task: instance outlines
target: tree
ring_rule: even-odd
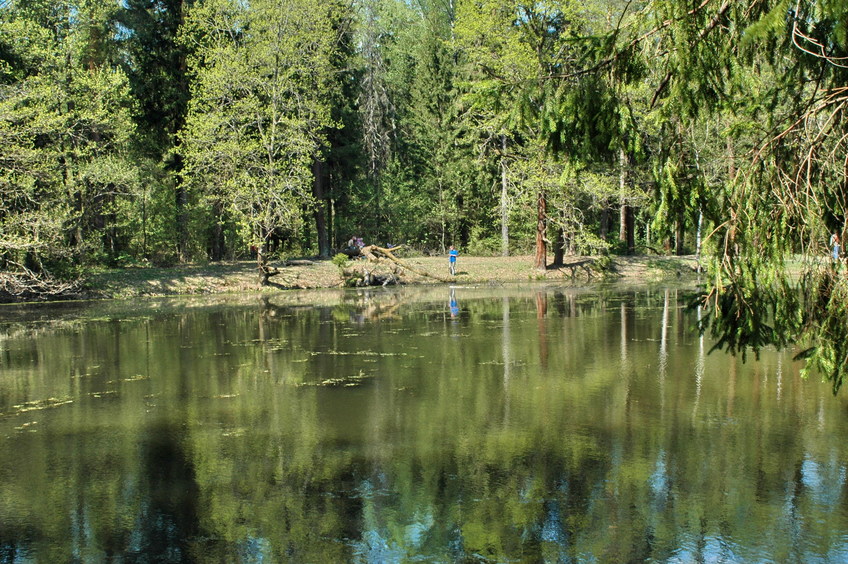
[[[186,183],[182,181],[182,155],[175,149],[179,141],[178,133],[184,125],[189,97],[186,56],[189,44],[177,40],[186,13],[194,0],[127,0],[116,16],[127,32],[122,34],[120,43],[124,56],[124,69],[130,80],[132,94],[139,107],[134,117],[138,127],[134,142],[138,152],[152,162],[145,169],[151,172],[144,177],[150,200],[156,202],[159,213],[151,215],[147,213],[148,205],[139,212],[146,232],[151,219],[160,224],[153,232],[159,241],[157,245],[160,255],[166,257],[172,253],[162,248],[173,248],[180,260],[188,260],[187,205]],[[142,254],[149,254],[145,238]]]
[[[79,5],[63,5],[47,11],[34,10],[39,6],[26,5],[1,12],[4,59],[15,63],[5,67],[0,104],[0,142],[4,147],[3,165],[0,169],[0,223],[0,250],[6,263],[26,272],[47,275],[52,270],[67,273],[70,266],[114,256],[122,249],[124,234],[119,232],[115,204],[132,190],[137,169],[126,149],[133,130],[130,114],[132,106],[126,77],[111,61],[107,40],[113,31],[108,2]]]
[[[216,0],[197,7],[189,14],[189,29],[202,38],[190,63],[194,86],[186,126],[181,135],[187,175],[197,196],[214,211],[213,221],[222,229],[225,222],[232,221],[240,241],[256,248],[263,279],[267,283],[266,246],[277,231],[297,232],[301,225],[304,210],[313,206],[311,166],[322,142],[322,133],[330,124],[328,109],[320,95],[329,81],[330,57],[335,37],[327,8],[317,9],[309,2],[298,0],[255,2],[248,6],[226,0]]]
[[[404,110],[399,113],[400,136],[398,160],[411,172],[411,193],[404,192],[392,201],[407,208],[404,232],[415,234],[415,240],[427,241],[444,252],[450,244],[468,244],[470,226],[478,223],[482,197],[475,189],[474,134],[461,113],[457,83],[459,77],[454,52],[450,43],[451,15],[431,6],[416,15],[417,33],[402,36],[412,65],[409,71],[411,78]]]
[[[567,2],[530,3],[518,1],[493,0],[486,2],[463,2],[458,5],[457,38],[474,70],[472,75],[471,98],[501,139],[511,138],[514,144],[532,143],[538,139],[542,139],[552,154],[568,160],[597,160],[609,152],[617,132],[618,122],[614,100],[603,80],[596,76],[580,82],[574,80],[554,81],[553,77],[565,76],[575,68],[577,51],[573,47],[571,37],[581,32],[589,22],[588,12],[577,3]],[[536,268],[545,268],[548,238],[548,191],[540,190],[536,197]],[[502,208],[507,192],[502,189]]]
[[[794,5],[785,1],[762,3],[703,2],[696,5],[673,1],[644,6],[628,26],[618,26],[601,44],[606,46],[584,71],[587,75],[608,67],[625,77],[635,54],[641,53],[654,73],[654,103],[682,120],[676,133],[665,137],[657,178],[664,198],[682,223],[680,212],[710,205],[717,250],[705,302],[716,310],[705,324],[712,327],[721,346],[735,352],[809,339],[813,345],[799,356],[830,379],[838,390],[848,366],[845,350],[845,279],[830,265],[823,267],[817,259],[805,262],[800,286],[793,286],[783,265],[786,258],[797,251],[811,257],[824,254],[828,233],[844,229],[846,172],[842,156],[848,134],[843,117],[845,84],[848,79],[844,63],[848,46],[843,3]],[[721,190],[711,192],[709,198],[693,197],[705,185],[702,168],[688,156],[682,161],[672,146],[686,138],[691,126],[719,116],[728,121],[728,155],[732,160]],[[735,145],[752,147],[747,160],[740,163]]]

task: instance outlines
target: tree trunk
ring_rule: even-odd
[[[635,253],[635,214],[633,208],[628,205],[627,196],[627,156],[624,150],[620,149],[619,155],[620,173],[619,179],[620,199],[620,211],[619,240],[625,244],[626,254],[631,255]]]
[[[222,260],[225,252],[225,242],[223,224],[223,211],[221,201],[213,203],[214,223],[209,232],[207,247],[207,252],[210,260],[214,261],[218,261]]]
[[[627,237],[627,213],[626,184],[626,155],[624,150],[620,148],[619,155],[619,164],[620,168],[619,181],[619,199],[620,203],[619,240],[626,243]]]
[[[257,266],[259,271],[260,277],[260,286],[267,286],[270,278],[268,269],[264,251],[264,244],[257,247]]]
[[[328,201],[329,205],[327,210],[328,230],[328,234],[330,238],[330,248],[338,248],[337,241],[335,213],[335,200],[329,197]]]
[[[502,143],[501,166],[501,199],[500,203],[501,211],[501,236],[502,256],[509,256],[509,246],[508,223],[509,219],[508,200],[508,195],[507,172],[505,159],[507,144],[506,136],[502,134],[501,139]]]
[[[326,171],[325,162],[316,157],[312,164],[313,178],[313,193],[316,203],[315,208],[313,213],[315,221],[319,252],[319,257],[329,257],[330,253],[329,239],[326,222],[325,199]]]
[[[605,202],[601,212],[600,225],[600,237],[603,241],[607,241],[609,235],[610,227],[610,211],[609,207],[606,202]]]
[[[262,287],[269,285],[270,278],[281,273],[278,268],[270,268],[268,265],[268,261],[265,252],[265,244],[261,244],[257,249],[257,262],[260,278],[260,284]]]
[[[223,229],[220,221],[217,220],[211,231],[209,241],[208,254],[211,261],[219,261],[223,260],[225,249],[225,245]]]
[[[171,162],[171,167],[175,184],[175,217],[177,225],[177,238],[176,242],[178,259],[180,263],[188,260],[188,243],[189,239],[188,228],[188,195],[183,177],[183,161],[180,151],[180,138],[179,133],[185,122],[187,107],[187,100],[190,98],[186,51],[181,49],[179,55],[179,83],[180,91],[183,95],[179,103],[180,108],[175,117],[172,128],[169,134],[173,142],[174,156]],[[178,21],[175,29],[180,29],[183,25],[188,8],[185,1],[180,1],[174,7],[178,16]]]
[[[564,235],[564,230],[560,227],[556,227],[556,237],[554,245],[554,251],[553,266],[561,267],[564,263],[565,246]]]
[[[187,203],[188,199],[181,172],[182,167],[181,162],[181,158],[177,155],[174,159],[175,163],[179,161],[181,164],[175,164],[175,208],[176,230],[176,241],[178,260],[181,263],[187,260],[188,233],[187,224]]]
[[[546,267],[546,227],[547,218],[546,205],[546,195],[544,191],[540,191],[538,195],[537,206],[536,250],[534,264],[535,268],[544,270]]]

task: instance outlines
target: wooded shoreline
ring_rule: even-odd
[[[79,298],[100,299],[255,292],[275,292],[297,289],[338,288],[343,286],[344,280],[338,266],[325,259],[302,259],[298,260],[270,262],[281,271],[266,288],[261,287],[256,263],[252,261],[222,262],[179,266],[168,268],[133,268],[102,270],[89,277]],[[456,282],[464,284],[498,284],[526,282],[551,282],[582,285],[614,281],[638,283],[650,283],[695,278],[697,262],[694,256],[674,257],[641,256],[629,257],[613,257],[610,267],[605,272],[594,272],[590,277],[583,268],[572,269],[569,265],[580,263],[591,257],[567,257],[562,267],[550,267],[543,271],[533,268],[533,256],[491,257],[461,256],[458,262]],[[424,256],[405,259],[417,269],[445,276],[448,272],[448,261],[446,257],[432,257]],[[403,285],[440,284],[437,280],[406,271],[398,274],[399,283]]]

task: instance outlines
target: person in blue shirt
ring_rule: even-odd
[[[452,244],[449,248],[449,260],[450,274],[454,276],[456,275],[456,261],[458,256],[458,252]]]
[[[830,244],[832,249],[832,258],[834,262],[840,261],[839,260],[840,246],[839,242],[839,238],[837,234],[833,233],[830,240]]]

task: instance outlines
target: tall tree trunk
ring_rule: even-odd
[[[330,253],[330,248],[326,220],[325,196],[326,176],[326,171],[325,162],[316,157],[313,163],[312,169],[313,173],[313,193],[316,203],[313,213],[315,221],[319,252],[319,257],[329,257]]]
[[[361,126],[363,138],[363,148],[368,159],[368,176],[374,183],[374,201],[372,214],[378,225],[382,225],[381,208],[381,173],[384,166],[389,159],[394,128],[394,108],[389,97],[386,81],[386,65],[381,52],[378,7],[378,2],[371,0],[363,3],[364,11],[362,26],[361,54],[364,62],[363,74],[360,81],[361,87],[358,102],[362,119]]]
[[[335,199],[331,197],[327,200],[329,204],[327,210],[328,232],[330,239],[330,248],[338,248],[336,231],[335,208]]]
[[[678,216],[676,224],[676,246],[675,251],[677,256],[682,256],[684,253],[685,225],[685,212],[682,210],[678,212]]]
[[[173,161],[173,167],[175,187],[175,212],[177,257],[179,262],[185,262],[188,258],[187,254],[188,240],[187,215],[188,201],[188,197],[182,173],[182,158],[179,153],[179,143],[178,138],[175,141],[175,155]]]
[[[626,154],[624,149],[620,149],[619,154],[619,167],[620,165],[619,184],[620,215],[619,228],[619,240],[626,243],[627,237],[627,212],[626,183]]]
[[[179,67],[178,79],[180,92],[183,96],[179,103],[180,109],[176,113],[172,125],[173,130],[169,132],[173,141],[174,157],[171,162],[175,181],[175,217],[177,224],[177,252],[179,262],[185,262],[188,258],[188,243],[189,239],[188,224],[188,195],[183,176],[183,160],[180,151],[180,138],[179,133],[185,123],[189,95],[189,84],[186,51],[181,48],[178,55]],[[174,30],[178,30],[183,26],[188,9],[193,0],[186,0],[177,2],[175,9],[178,16],[178,20]]]
[[[501,198],[500,202],[501,212],[501,236],[502,256],[509,256],[509,244],[508,223],[509,219],[508,200],[508,190],[507,177],[506,160],[505,160],[507,144],[506,135],[501,135],[502,148],[501,161],[500,165],[501,169]]]
[[[625,244],[626,254],[631,255],[635,253],[635,212],[632,206],[628,204],[627,192],[628,176],[627,168],[628,164],[628,159],[625,151],[620,148],[619,155],[620,172],[619,177],[620,207],[619,240]]]
[[[535,268],[544,270],[546,267],[546,232],[547,214],[546,209],[547,205],[545,192],[541,189],[538,194],[537,207],[536,249],[534,264]]]
[[[223,259],[225,251],[225,241],[223,225],[223,204],[218,200],[213,205],[214,223],[210,230],[207,248],[207,252],[210,260],[215,261],[219,261]]]

